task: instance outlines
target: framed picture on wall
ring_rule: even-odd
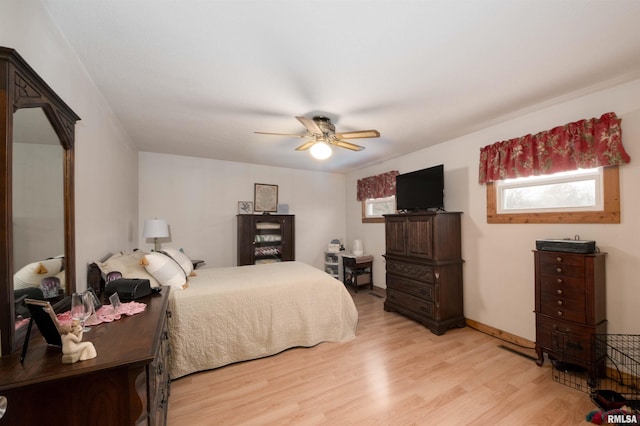
[[[249,201],[238,201],[238,214],[253,214],[253,202]]]
[[[278,185],[255,183],[254,186],[254,212],[277,212],[278,198]]]

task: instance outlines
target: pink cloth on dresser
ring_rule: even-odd
[[[85,321],[85,326],[94,326],[103,323],[118,320],[124,315],[129,316],[137,314],[144,311],[146,307],[146,304],[133,301],[131,302],[121,303],[119,311],[120,312],[114,313],[111,305],[104,305],[97,310],[95,315]],[[57,315],[58,320],[61,325],[71,324],[72,319],[70,311],[68,311]]]

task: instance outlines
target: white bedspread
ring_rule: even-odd
[[[236,267],[203,269],[196,270],[198,276],[190,278],[188,289],[171,291],[169,305],[172,315],[168,322],[171,348],[170,365],[170,378],[175,379],[194,372],[211,369],[232,363],[276,354],[286,349],[299,346],[310,347],[322,342],[345,342],[354,339],[358,314],[352,299],[342,283],[320,270],[299,262],[283,262],[277,263]]]

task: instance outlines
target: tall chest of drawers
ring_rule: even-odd
[[[605,253],[587,254],[579,254],[534,250],[535,270],[536,353],[538,357],[536,364],[542,366],[546,352],[550,359],[581,366],[595,375],[596,359],[601,358],[593,351],[593,335],[606,333],[606,320]]]
[[[453,327],[463,327],[465,323],[463,308],[463,282],[461,250],[461,225],[459,212],[429,212],[392,215],[385,215],[386,263],[386,299],[384,305],[385,311],[395,311],[426,326],[435,334],[440,335]]]

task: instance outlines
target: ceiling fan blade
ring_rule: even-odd
[[[257,133],[255,134],[274,135],[284,136],[295,137],[301,137],[299,138],[307,137],[307,135],[290,134],[286,133],[279,133],[263,132],[259,132],[257,131],[253,133]]]
[[[344,148],[355,151],[360,151],[365,149],[365,147],[350,143],[350,142],[339,140],[333,140],[335,141],[331,141],[331,144]]]
[[[314,120],[307,118],[303,116],[296,116],[295,118],[299,120],[311,134],[316,135],[321,135],[324,133],[323,132]]]
[[[317,142],[314,140],[310,140],[295,148],[296,151],[301,151],[309,149],[312,146]]]
[[[363,131],[358,131],[346,132],[336,133],[336,137],[340,139],[344,139],[367,138],[375,138],[380,137],[380,133],[376,130],[361,130]]]

